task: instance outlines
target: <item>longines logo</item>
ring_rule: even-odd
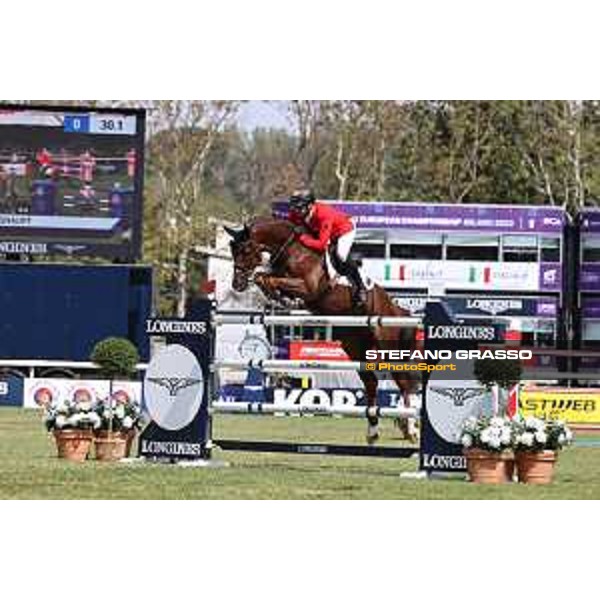
[[[491,326],[461,325],[438,325],[436,326],[430,325],[427,330],[429,339],[469,340],[492,341],[495,339],[495,328]]]
[[[478,386],[476,381],[440,381],[428,387],[426,401],[428,418],[430,423],[437,435],[447,442],[452,443],[458,443],[462,426],[465,420],[470,416],[480,414],[487,397],[485,388]]]
[[[146,323],[146,331],[148,334],[155,335],[171,334],[175,333],[186,334],[201,335],[206,334],[208,327],[206,322],[200,321],[185,321],[173,320],[149,319]]]
[[[523,302],[520,300],[506,299],[468,299],[466,306],[469,309],[476,309],[492,315],[496,315],[511,310],[522,310],[523,306]]]
[[[148,381],[157,385],[165,387],[168,390],[171,397],[176,397],[179,391],[200,383],[201,379],[188,378],[166,377],[161,378],[149,378]]]
[[[47,244],[43,243],[35,243],[11,241],[0,242],[0,253],[16,253],[32,255],[35,254],[47,254],[48,251]]]
[[[144,383],[144,396],[147,409],[153,421],[163,429],[174,431],[179,430],[191,423],[201,406],[204,393],[204,380],[201,368],[194,354],[184,346],[173,344],[165,347],[154,357],[148,368]]]
[[[464,406],[466,402],[481,395],[481,388],[454,388],[432,387],[431,390],[434,391],[441,396],[447,398],[452,401],[453,405],[456,407],[460,407]]]
[[[74,255],[76,253],[86,249],[86,245],[78,245],[58,244],[54,244],[54,249],[61,251],[70,256]]]

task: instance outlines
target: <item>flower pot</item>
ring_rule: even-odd
[[[57,449],[58,458],[76,462],[84,462],[89,454],[91,448],[93,437],[93,433],[88,430],[57,430],[53,431]]]
[[[126,442],[125,456],[130,457],[133,446],[137,433],[135,429],[131,429],[120,434],[125,438]]]
[[[101,431],[96,433],[95,440],[95,455],[97,461],[114,462],[123,459],[126,455],[126,451],[127,441],[120,432],[115,432]]]
[[[509,482],[515,481],[514,480],[516,469],[516,462],[515,455],[511,452],[507,452],[504,456],[504,462],[506,474],[506,480]]]
[[[476,483],[494,483],[492,484],[506,483],[512,481],[512,475],[514,467],[514,455],[510,452],[494,452],[477,449],[471,449],[463,451],[467,461],[467,469],[470,481]]]
[[[547,450],[538,452],[516,452],[516,462],[519,481],[523,483],[540,484],[548,484],[552,482],[554,473],[554,469],[557,459],[557,453],[554,451]]]

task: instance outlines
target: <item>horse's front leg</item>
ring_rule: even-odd
[[[278,301],[281,300],[281,296],[276,289],[271,283],[273,277],[265,273],[260,273],[254,276],[254,282],[265,296],[270,300]]]
[[[304,280],[299,278],[286,278],[261,273],[255,276],[254,281],[268,297],[276,297],[278,293],[289,298],[298,298],[306,302],[312,296]]]

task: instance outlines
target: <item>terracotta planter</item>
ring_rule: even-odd
[[[135,429],[132,429],[128,431],[121,434],[126,441],[126,445],[125,456],[130,457],[133,446],[137,433]]]
[[[512,452],[493,452],[477,449],[470,450],[465,450],[464,454],[467,460],[467,469],[470,481],[476,483],[491,483],[496,484],[511,482],[514,468],[514,456]]]
[[[126,455],[127,439],[119,432],[115,432],[101,431],[96,433],[95,440],[95,455],[97,461],[114,462],[123,459]]]
[[[554,473],[554,468],[558,457],[556,451],[546,451],[537,452],[516,452],[516,462],[519,481],[523,483],[538,484],[548,484],[552,482]]]
[[[84,462],[90,451],[93,439],[93,433],[88,430],[56,430],[53,432],[57,448],[58,458],[76,462]]]

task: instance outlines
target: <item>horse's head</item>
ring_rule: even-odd
[[[245,292],[249,286],[251,278],[255,271],[262,263],[262,259],[261,246],[253,239],[251,228],[246,224],[243,229],[239,230],[227,227],[224,228],[231,238],[230,246],[232,255],[234,262],[234,272],[232,284],[233,289],[238,292]]]

